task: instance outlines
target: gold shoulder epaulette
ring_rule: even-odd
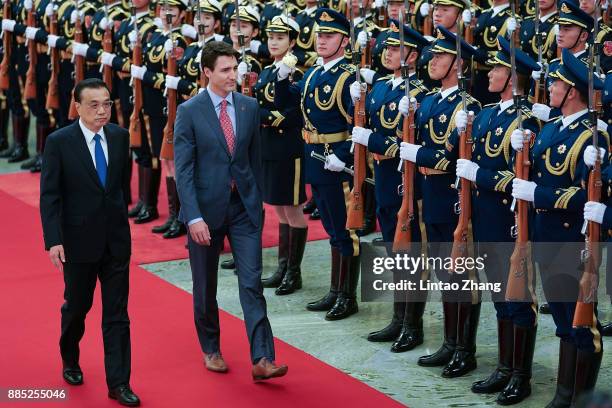
[[[356,71],[356,67],[352,64],[343,63],[339,65],[339,68],[351,73],[355,73]]]

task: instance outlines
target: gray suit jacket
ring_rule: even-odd
[[[230,155],[226,141],[208,91],[204,91],[182,104],[178,108],[174,131],[174,152],[176,172],[176,182],[181,204],[179,219],[186,223],[201,216],[211,229],[218,229],[223,223],[229,203],[231,190],[231,179],[235,180],[239,194],[251,221],[256,227],[260,227],[262,219],[262,169],[261,158],[259,109],[256,99],[234,92],[233,98],[236,117],[235,142],[234,154]]]

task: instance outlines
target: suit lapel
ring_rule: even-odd
[[[77,120],[71,125],[74,126],[74,130],[72,133],[75,143],[73,143],[73,149],[75,149],[76,157],[78,157],[85,168],[87,172],[99,188],[103,188],[98,175],[95,168],[91,155],[86,143],[85,137],[79,125],[79,121]]]
[[[235,140],[235,149],[234,154],[237,150],[239,144],[243,138],[243,127],[244,129],[243,122],[245,119],[246,107],[243,100],[242,101],[241,95],[234,91],[233,95],[234,107],[236,119]],[[235,157],[235,154],[232,156]]]
[[[202,101],[204,112],[204,116],[209,118],[208,123],[211,127],[212,132],[225,151],[228,156],[231,156],[225,138],[223,131],[221,127],[219,119],[217,116],[215,108],[209,95],[207,90],[206,92],[202,92],[203,96]]]

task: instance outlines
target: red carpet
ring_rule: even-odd
[[[138,264],[143,264],[188,258],[187,250],[184,246],[186,240],[181,238],[169,240],[163,239],[161,235],[151,233],[152,226],[164,223],[168,213],[165,183],[166,178],[162,177],[161,189],[159,194],[160,200],[158,207],[160,214],[160,219],[150,223],[139,225],[132,224],[133,255],[131,259]],[[34,207],[39,207],[39,175],[26,172],[21,172],[0,176],[0,189]],[[273,208],[266,205],[266,216],[263,234],[263,248],[278,246],[278,219]],[[315,240],[328,239],[320,221],[309,221],[309,241]],[[132,178],[132,194],[135,199],[137,192],[137,177],[136,172]],[[230,245],[226,245],[226,252]]]
[[[276,340],[278,359],[290,366],[289,376],[267,383],[255,384],[251,381],[247,341],[243,321],[225,313],[221,314],[222,347],[231,372],[225,375],[216,375],[204,369],[193,325],[191,296],[133,264],[131,268],[130,309],[133,348],[132,387],[142,397],[144,407],[228,407],[273,406],[311,407],[330,406],[361,407],[401,406],[394,400],[311,356],[281,341]],[[0,235],[0,255],[3,265],[0,281],[0,323],[3,333],[0,339],[0,387],[43,388],[69,387],[62,381],[58,342],[63,283],[60,272],[53,268],[43,248],[38,209],[0,191],[0,208],[5,216],[2,221],[6,234]],[[81,364],[86,380],[84,386],[68,388],[68,402],[49,403],[15,403],[10,406],[117,407],[117,403],[106,398],[100,324],[101,313],[98,292],[88,319],[86,333],[81,345]],[[6,189],[6,181],[16,176],[0,176],[0,186]],[[25,174],[22,179],[32,177]]]

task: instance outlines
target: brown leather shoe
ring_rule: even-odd
[[[204,355],[204,359],[207,370],[220,373],[224,373],[228,371],[228,368],[223,358],[220,353],[211,353]]]
[[[276,366],[275,364],[264,357],[260,359],[260,360],[257,364],[253,365],[252,374],[253,380],[264,380],[277,377],[281,377],[285,375],[289,368],[285,365]]]

